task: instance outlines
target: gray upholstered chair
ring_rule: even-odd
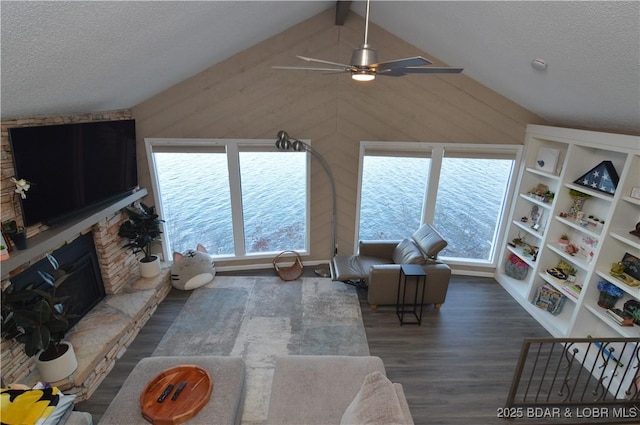
[[[401,241],[360,241],[357,255],[337,255],[331,263],[332,280],[348,282],[359,282],[368,288],[368,302],[374,310],[378,305],[385,305],[396,304],[401,264],[418,264],[422,266],[427,274],[424,304],[434,304],[435,308],[439,308],[445,301],[451,274],[450,267],[436,258],[438,254],[448,244],[430,224],[424,224],[410,237]],[[406,294],[411,294],[413,290],[409,286]],[[407,285],[415,285],[414,281]]]

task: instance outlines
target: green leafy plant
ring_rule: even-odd
[[[555,193],[550,191],[546,191],[544,195],[543,195],[545,202],[550,202],[554,199],[555,195]]]
[[[70,297],[56,297],[56,291],[65,280],[73,273],[70,266],[61,267],[53,256],[47,254],[48,259],[53,268],[53,273],[37,271],[44,281],[30,284],[18,290],[12,284],[2,293],[2,337],[6,339],[15,339],[24,344],[24,349],[27,356],[32,356],[42,350],[47,358],[55,358],[62,354],[60,350],[60,343],[64,337],[69,324],[69,319],[74,316],[66,313],[64,303]]]
[[[574,189],[569,189],[569,195],[573,198],[584,198],[586,199],[591,198],[591,195],[584,193]]]
[[[134,254],[142,252],[144,256],[142,260],[146,262],[152,261],[154,256],[151,253],[151,247],[154,242],[157,241],[162,233],[160,225],[164,220],[159,219],[159,215],[155,211],[155,207],[146,205],[141,202],[138,207],[133,207],[129,206],[124,209],[129,218],[127,221],[123,222],[119,229],[118,235],[129,240],[125,247],[132,249]]]
[[[578,270],[568,263],[564,261],[560,261],[556,267],[557,268],[563,271],[566,275],[570,275],[575,276]]]

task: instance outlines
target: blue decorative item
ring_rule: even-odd
[[[600,294],[597,302],[599,306],[606,309],[610,309],[614,307],[618,299],[622,297],[623,291],[615,285],[609,282],[603,280],[598,282],[597,287],[600,292]]]
[[[590,170],[590,171],[573,182],[576,184],[594,190],[613,195],[615,192],[619,181],[619,177],[611,161],[603,161],[598,165]]]

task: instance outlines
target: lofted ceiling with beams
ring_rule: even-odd
[[[3,118],[104,111],[133,107],[160,92],[329,8],[337,8],[337,20],[346,19],[353,13],[364,16],[365,1],[339,2],[327,1],[94,1],[52,2],[4,1],[0,3],[1,25],[1,82],[0,105]],[[533,112],[553,125],[599,129],[640,134],[640,1],[493,1],[374,1],[371,5],[371,21],[450,66],[463,67],[465,74]],[[530,66],[533,59],[543,59],[549,66],[543,72]],[[381,60],[398,58],[393,52],[380,52]],[[430,78],[426,74],[409,78]],[[368,42],[376,48],[376,39]]]

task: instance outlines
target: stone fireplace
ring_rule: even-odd
[[[125,241],[117,235],[120,224],[128,218],[119,211],[126,205],[143,196],[147,192],[143,190],[128,197],[99,212],[83,218],[78,221],[44,231],[28,240],[29,246],[26,251],[12,251],[10,259],[2,263],[2,289],[6,288],[15,276],[20,281],[19,274],[42,261],[46,262],[45,253],[63,252],[77,243],[86,244],[88,240],[93,242],[105,295],[67,334],[66,340],[72,343],[78,359],[78,368],[70,377],[54,384],[67,393],[77,395],[76,402],[89,398],[130,344],[171,288],[166,267],[159,276],[152,278],[139,278],[137,259],[123,246]],[[2,378],[3,384],[15,382],[33,384],[39,380],[34,358],[27,357],[21,344],[14,341],[1,341]]]
[[[69,378],[54,384],[67,393],[77,395],[76,402],[88,399],[130,344],[171,288],[166,268],[158,277],[147,279],[139,278],[137,258],[124,248],[125,241],[116,235],[120,225],[127,217],[119,212],[125,206],[145,196],[147,191],[143,189],[99,211],[86,214],[73,221],[49,228],[43,225],[27,227],[28,249],[21,251],[14,250],[0,265],[2,277],[0,289],[4,290],[16,276],[38,262],[45,259],[45,255],[73,243],[76,239],[85,237],[93,241],[99,273],[105,295],[67,334],[66,339],[72,343],[78,359],[78,368]],[[1,215],[2,221],[15,220],[22,225],[19,203],[15,202],[13,186],[9,179],[15,176],[9,138],[9,128],[16,127],[109,120],[131,119],[131,112],[127,110],[64,116],[21,118],[3,118],[0,135],[0,153]],[[34,358],[27,357],[21,343],[2,340],[1,345],[1,361],[2,384],[15,383],[33,384],[39,380]]]

